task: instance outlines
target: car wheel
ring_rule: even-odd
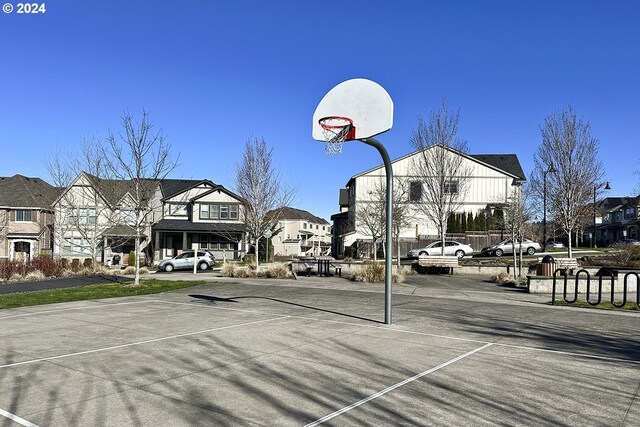
[[[207,263],[206,262],[202,262],[198,264],[198,268],[201,270],[207,270],[209,267]]]
[[[419,256],[426,256],[428,255],[426,251],[421,251],[419,254]]]
[[[495,256],[500,257],[503,255],[503,250],[499,249],[498,248],[495,252]]]
[[[164,267],[164,271],[167,272],[172,272],[174,270],[174,266],[171,264],[166,264]]]
[[[465,252],[463,250],[459,250],[455,252],[455,256],[459,258],[463,258],[465,256]]]
[[[535,248],[531,247],[527,248],[527,251],[526,251],[529,256],[530,254],[530,256],[535,254]]]

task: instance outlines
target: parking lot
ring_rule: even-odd
[[[132,425],[141,426],[217,425],[226,426],[384,425],[475,426],[480,425],[635,426],[640,415],[640,315],[636,312],[597,311],[545,305],[548,297],[498,287],[474,277],[419,275],[394,288],[392,326],[383,325],[384,286],[356,283],[338,278],[300,278],[296,280],[228,280],[158,295],[78,302],[0,311],[0,426]],[[193,277],[187,273],[175,273],[165,278]]]

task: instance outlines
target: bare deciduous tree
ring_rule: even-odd
[[[431,112],[426,122],[419,116],[418,127],[413,132],[410,142],[419,151],[412,164],[412,173],[421,185],[419,191],[412,189],[412,200],[416,202],[417,209],[425,215],[437,228],[442,244],[442,251],[444,255],[445,237],[449,215],[460,207],[466,194],[471,175],[471,169],[465,165],[464,155],[467,151],[467,142],[456,137],[460,118],[460,110],[453,112],[448,110],[444,98],[440,110]]]
[[[252,137],[246,141],[242,157],[236,169],[235,185],[237,193],[245,200],[244,219],[250,239],[254,242],[256,254],[256,268],[259,268],[259,240],[263,235],[266,229],[279,219],[280,213],[282,208],[291,204],[294,196],[294,190],[283,183],[280,176],[273,163],[273,148],[268,148],[265,140]]]
[[[104,150],[108,168],[116,179],[128,181],[130,186],[129,191],[131,197],[130,202],[130,208],[133,212],[129,219],[130,224],[135,230],[135,277],[134,286],[138,286],[140,277],[140,259],[139,255],[142,249],[141,244],[143,233],[148,227],[154,207],[152,203],[159,181],[167,176],[177,165],[177,159],[172,159],[171,145],[167,142],[162,130],[154,131],[147,112],[143,110],[141,119],[137,122],[132,114],[126,112],[121,119],[122,130],[116,134],[110,131],[107,138]],[[147,238],[145,246],[150,242]]]
[[[359,202],[356,208],[356,224],[358,224],[359,231],[366,235],[372,236],[376,253],[374,253],[374,261],[377,261],[377,242],[384,237],[386,226],[386,179],[382,177],[374,182],[370,189],[368,189],[369,199],[365,201]],[[410,221],[413,217],[409,200],[409,184],[407,178],[394,176],[393,183],[392,206],[393,204],[392,237],[396,243],[397,253],[397,264],[400,268],[400,241],[399,237],[402,230],[410,225]]]
[[[1,243],[2,245],[6,238],[8,233],[9,223],[9,212],[10,211],[2,209],[4,210],[0,210],[0,245]]]
[[[528,190],[521,187],[513,186],[507,197],[507,202],[503,209],[503,213],[504,229],[510,233],[512,244],[513,264],[514,270],[514,277],[522,277],[522,264],[523,248],[521,243],[517,251],[516,243],[521,241],[524,237],[525,228],[532,215],[530,205],[527,204],[524,199],[528,193]],[[516,270],[519,274],[515,274]]]
[[[589,208],[595,191],[597,192],[604,175],[604,168],[598,156],[599,142],[592,134],[589,122],[578,118],[571,104],[566,110],[548,116],[541,126],[542,143],[534,156],[535,172],[532,176],[537,183],[536,188],[542,188],[541,179],[548,165],[554,164],[556,172],[547,175],[547,191],[548,203],[553,216],[560,224],[569,237],[568,256],[572,258],[572,234],[578,225],[585,209]]]
[[[106,196],[100,183],[109,178],[104,155],[100,143],[94,139],[84,139],[79,150],[64,154],[59,151],[53,152],[46,161],[46,167],[53,185],[65,189],[56,204],[56,223],[54,231],[55,244],[61,249],[66,247],[68,252],[91,254],[92,268],[95,272],[98,266],[97,261],[100,250],[103,245],[104,232],[116,223],[115,213],[112,205]],[[76,185],[69,187],[75,181]]]
[[[370,236],[373,242],[373,256],[374,262],[377,261],[377,253],[378,243],[385,233],[385,219],[386,215],[385,208],[386,193],[385,192],[386,183],[381,180],[375,183],[367,192],[369,196],[367,200],[363,200],[357,204],[355,215],[357,227],[357,231],[367,236]]]

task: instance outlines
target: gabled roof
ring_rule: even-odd
[[[635,197],[607,197],[598,203],[597,204],[603,209],[610,211],[617,210],[627,206],[636,207],[640,204],[640,195]]]
[[[169,198],[193,188],[201,184],[206,184],[213,187],[216,187],[216,184],[211,181],[206,179],[200,180],[171,179],[162,179],[160,183],[160,187],[162,194],[163,200]]]
[[[45,181],[39,178],[27,177],[18,174],[11,177],[0,177],[0,206],[7,207],[38,208],[50,209],[53,202],[62,191],[52,186]]]
[[[518,159],[516,154],[479,154],[477,155],[467,154],[449,147],[445,147],[450,151],[474,161],[481,163],[491,168],[502,172],[512,177],[518,182],[522,182],[526,181],[526,177]],[[356,178],[367,174],[375,170],[383,167],[383,165],[379,165],[351,177],[347,183],[347,186]],[[424,149],[419,149],[391,161],[391,164],[404,160],[417,154]],[[424,148],[429,149],[430,147]]]
[[[305,220],[316,223],[321,224],[325,224],[329,225],[329,222],[322,218],[316,216],[307,211],[290,207],[284,207],[280,209],[279,220]]]
[[[471,154],[470,157],[474,158],[495,168],[506,172],[526,182],[526,177],[524,172],[516,155],[514,154],[476,154],[478,155]]]

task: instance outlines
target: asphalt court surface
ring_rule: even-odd
[[[301,278],[296,281],[255,280],[227,281],[158,295],[88,301],[0,311],[0,426],[171,426],[194,425],[239,426],[356,426],[360,425],[495,426],[637,426],[640,418],[640,314],[545,306],[548,297],[499,288],[476,278],[449,276],[411,276],[405,284],[394,286],[393,325],[383,325],[384,285],[365,285],[337,278]]]

